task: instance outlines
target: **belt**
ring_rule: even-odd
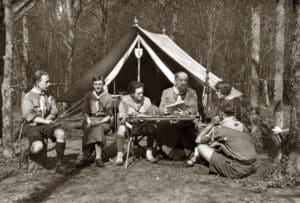
[[[89,114],[90,117],[103,117],[107,116],[107,114],[101,113],[92,113],[94,114]]]
[[[255,159],[252,159],[248,160],[237,160],[237,162],[243,165],[250,165],[254,163],[255,161]]]

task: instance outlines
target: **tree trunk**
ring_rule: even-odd
[[[108,15],[110,7],[112,7],[114,3],[114,2],[105,1],[101,1],[100,3],[101,11],[101,33],[103,41],[102,55],[103,54],[104,56],[107,51],[108,47]]]
[[[280,0],[277,2],[276,11],[276,28],[275,49],[275,66],[274,87],[274,107],[275,121],[275,125],[281,128],[283,128],[283,84],[284,62],[284,50],[285,34],[284,36],[285,28],[285,7],[284,9],[285,0]]]
[[[6,43],[4,61],[4,75],[2,85],[3,106],[2,107],[3,129],[3,136],[2,140],[3,148],[3,155],[6,157],[13,157],[13,141],[12,110],[12,99],[11,82],[13,63],[12,56],[13,58],[13,22],[11,6],[11,0],[3,0],[5,12],[4,22],[6,31],[5,39],[6,37]]]
[[[173,41],[175,40],[175,36],[177,31],[176,26],[177,28],[177,8],[175,8],[172,14],[172,24],[171,22],[172,28],[172,32],[171,36],[170,36]]]
[[[0,82],[2,83],[3,76],[4,62],[3,58],[5,53],[5,33],[4,16],[4,8],[3,1],[0,1]],[[2,114],[0,114],[0,140],[2,137],[2,126],[3,122],[2,118]],[[0,107],[2,110],[2,95],[0,95]],[[2,147],[1,141],[0,143],[0,147]],[[2,151],[1,149],[0,151]]]
[[[260,12],[261,8],[260,4],[261,3],[256,0],[253,3],[251,10],[252,14],[252,24],[251,28],[252,38],[251,59],[251,76],[250,97],[250,101],[253,108],[253,109],[257,109],[258,105],[259,81],[258,75],[258,71],[260,64],[260,37],[261,23]]]
[[[288,167],[287,166],[288,173],[300,175],[300,0],[295,2],[296,20],[295,39],[293,43],[293,74],[294,78],[293,79],[292,90],[293,90],[292,94],[296,95],[292,97],[292,103],[290,123],[290,134],[288,137],[288,141],[289,145],[288,147],[290,151]]]
[[[74,52],[75,34],[75,25],[74,4],[74,0],[66,0],[66,8],[68,23],[69,28],[68,35],[67,43],[68,55],[68,63],[65,78],[65,84],[66,82],[65,90],[66,90],[71,86],[72,82],[72,75],[74,59]]]
[[[265,97],[266,106],[268,107],[270,105],[269,96],[268,92],[269,92],[268,88],[268,84],[267,80],[264,80],[263,82],[263,86]]]
[[[22,71],[22,77],[23,81],[22,82],[25,89],[22,91],[23,93],[26,88],[27,89],[28,82],[27,75],[27,71],[29,63],[28,51],[29,43],[29,35],[27,21],[27,15],[25,14],[22,19],[23,29],[23,56]]]

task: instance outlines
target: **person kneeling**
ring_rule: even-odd
[[[251,137],[244,125],[234,117],[234,103],[231,101],[223,101],[220,105],[220,115],[223,119],[216,124],[212,125],[210,130],[207,134],[200,133],[196,139],[197,146],[193,157],[188,162],[191,166],[196,160],[199,157],[203,159],[209,163],[209,169],[210,173],[214,173],[223,176],[233,178],[242,178],[251,174],[255,171],[253,165],[256,155],[255,148],[251,140]]]
[[[129,95],[124,96],[119,105],[119,115],[120,125],[117,132],[117,144],[118,152],[116,160],[117,165],[123,165],[123,149],[127,128],[132,131],[133,136],[136,135],[145,135],[147,138],[147,144],[146,157],[147,161],[152,163],[156,163],[157,159],[153,157],[152,150],[153,146],[156,136],[156,131],[155,122],[151,121],[141,121],[130,124],[126,120],[128,116],[153,113],[157,111],[151,103],[150,99],[143,96],[144,90],[143,83],[132,81],[128,87]]]

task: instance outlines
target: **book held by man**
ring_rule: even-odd
[[[170,114],[171,114],[177,111],[178,112],[185,111],[190,107],[183,101],[179,102],[178,102],[171,104],[165,106],[166,111]]]

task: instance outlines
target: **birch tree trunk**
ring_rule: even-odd
[[[72,82],[72,75],[74,59],[74,51],[75,33],[75,23],[74,0],[66,0],[66,8],[68,23],[69,30],[68,31],[67,47],[68,51],[68,62],[67,69],[65,77],[65,84],[66,82],[65,90],[66,90],[71,86]]]
[[[6,31],[5,40],[6,38],[6,43],[4,61],[4,74],[2,84],[2,96],[3,102],[2,107],[3,129],[2,141],[3,147],[3,155],[6,157],[13,157],[13,147],[12,114],[12,99],[11,82],[13,63],[13,22],[11,6],[11,0],[3,0],[5,13],[4,22]]]
[[[258,105],[259,81],[258,75],[258,71],[260,64],[260,40],[261,20],[260,15],[261,9],[260,2],[256,0],[255,0],[253,1],[252,2],[252,6],[251,10],[252,16],[251,23],[252,21],[251,29],[252,37],[251,58],[251,76],[250,97],[250,101],[253,108],[253,109],[257,109]]]
[[[22,76],[23,80],[22,82],[25,89],[27,89],[28,80],[27,77],[27,71],[29,63],[28,49],[29,45],[29,35],[27,21],[27,15],[25,14],[22,19],[23,29],[23,55],[22,72]],[[22,92],[22,97],[23,99],[24,90]]]
[[[284,62],[284,51],[285,33],[284,35],[285,29],[285,7],[284,9],[285,0],[279,0],[277,1],[276,12],[276,27],[275,48],[275,65],[274,86],[274,107],[275,121],[275,125],[281,128],[283,128],[283,84]]]

